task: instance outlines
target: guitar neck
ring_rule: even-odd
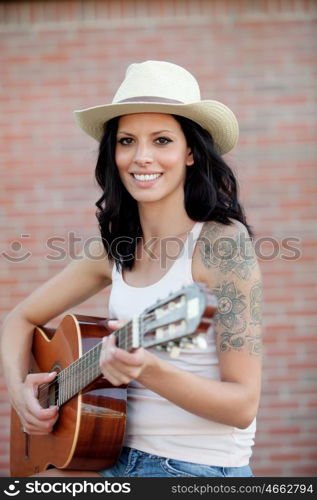
[[[161,345],[165,345],[167,350],[172,348],[176,341],[195,334],[199,326],[201,331],[205,331],[210,325],[210,319],[214,315],[217,305],[216,297],[206,292],[202,285],[192,284],[168,295],[167,299],[159,300],[152,306],[148,308],[141,314],[113,333],[116,338],[118,347],[128,352],[141,346],[145,348]],[[62,405],[102,375],[99,363],[102,342],[100,342],[74,362],[60,372],[52,383],[43,387],[44,396],[42,399],[52,404]],[[202,321],[202,314],[206,314],[206,319]]]
[[[61,406],[83,389],[96,380],[102,374],[99,363],[100,356],[102,345],[101,341],[70,365],[59,373],[56,379],[58,386],[57,406]],[[113,333],[117,340],[117,346],[124,350],[129,351],[138,345],[139,335],[136,326],[136,322],[139,323],[138,318],[131,321]]]

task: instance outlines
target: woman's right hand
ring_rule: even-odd
[[[48,384],[52,382],[56,376],[56,372],[52,372],[50,373],[44,373],[28,374],[20,388],[18,399],[15,400],[14,405],[16,411],[20,419],[23,431],[32,435],[44,435],[50,433],[52,430],[54,425],[58,418],[58,406],[52,406],[48,408],[42,408],[38,399],[38,387],[42,384]]]

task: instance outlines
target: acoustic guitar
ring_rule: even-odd
[[[102,375],[99,364],[99,359],[102,343],[102,337],[111,333],[115,335],[118,347],[129,351],[142,347],[146,348],[155,347],[167,350],[173,358],[184,348],[191,348],[195,343],[202,347],[203,335],[210,325],[217,307],[216,297],[203,285],[195,283],[169,295],[165,300],[160,300],[114,332],[110,331],[105,318],[87,316],[75,314],[65,314],[57,329],[38,326],[34,329],[30,373],[57,371],[57,376],[51,383],[39,385],[38,398],[42,407],[47,408],[51,405],[58,405],[60,414],[52,432],[46,435],[30,435],[24,432],[16,411],[12,407],[11,416],[10,462],[12,477],[25,477],[52,467],[64,469],[91,470],[99,470],[109,468],[116,462],[123,444],[126,420],[126,406],[127,386],[113,387]]]

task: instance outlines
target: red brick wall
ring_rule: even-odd
[[[168,60],[187,67],[200,81],[203,98],[215,98],[229,105],[237,115],[242,130],[238,145],[227,158],[236,171],[248,217],[256,232],[265,287],[264,327],[265,349],[262,396],[252,465],[256,474],[266,476],[314,476],[317,472],[317,414],[316,268],[316,95],[316,41],[317,3],[313,0],[222,1],[190,0],[166,1],[111,0],[107,1],[76,1],[0,2],[1,44],[1,127],[0,142],[1,164],[1,249],[0,290],[2,318],[15,304],[65,265],[78,250],[85,239],[97,233],[94,204],[99,193],[92,177],[98,145],[75,125],[71,110],[102,104],[111,99],[129,63],[149,59]],[[0,475],[8,475],[9,402],[3,382],[0,397]],[[77,311],[100,315],[105,313],[106,294],[102,293],[83,304]],[[50,238],[62,238],[55,242],[64,252],[64,259],[54,260],[61,253],[45,245]],[[299,255],[285,247],[290,236]],[[72,244],[73,236],[81,240]]]

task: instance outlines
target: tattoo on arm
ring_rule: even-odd
[[[232,272],[242,279],[248,279],[251,275],[252,270],[256,262],[251,238],[247,236],[243,231],[230,237],[221,236],[221,229],[219,225],[212,226],[208,225],[199,239],[199,249],[201,258],[203,263],[206,268],[212,268],[219,269],[224,275]]]
[[[261,282],[262,281],[257,281],[252,287],[250,293],[250,304],[251,324],[254,325],[261,325],[262,323],[262,312],[261,308],[262,300],[262,294],[263,286]]]
[[[252,287],[250,291],[250,313],[251,319],[250,323],[251,327],[256,325],[261,327],[262,323],[262,296],[263,286],[261,281],[257,281]],[[249,333],[246,337],[247,341],[249,344],[250,352],[251,354],[260,355],[262,351],[262,344],[261,333],[256,333],[252,332],[254,333]]]
[[[225,329],[221,334],[220,350],[225,351],[231,348],[235,349],[239,349],[243,347],[245,343],[244,333],[246,328],[246,322],[242,314],[246,307],[245,296],[239,292],[233,282],[230,283],[224,282],[221,286],[217,287],[214,292],[218,300],[218,310],[214,320],[215,325],[219,326],[221,330]]]
[[[247,308],[247,300],[244,294],[241,293],[233,282],[224,282],[219,286],[213,290],[218,300],[218,310],[213,323],[219,328],[220,344],[220,350],[225,351],[234,350],[238,351],[246,346],[249,350],[250,354],[260,354],[261,350],[261,336],[257,331],[252,333],[252,327],[260,324],[261,287],[261,283],[257,282],[250,290],[250,312],[251,320],[248,325],[246,318]]]

